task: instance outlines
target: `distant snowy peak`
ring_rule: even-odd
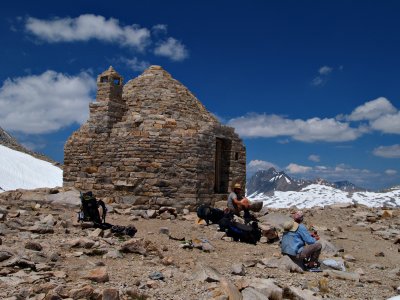
[[[273,168],[266,170],[261,170],[254,174],[247,183],[247,193],[248,195],[261,193],[266,194],[270,194],[276,191],[299,191],[303,188],[309,185],[313,184],[326,186],[342,190],[343,191],[355,192],[358,191],[365,191],[365,189],[358,187],[350,182],[346,181],[329,182],[329,181],[320,178],[313,180],[296,179],[292,178],[282,171],[278,172]]]
[[[263,170],[259,171],[253,175],[250,179],[247,184],[247,194],[262,193],[271,193],[275,191],[296,191],[302,188],[304,182],[293,179],[282,171],[278,173],[273,167],[267,170]]]

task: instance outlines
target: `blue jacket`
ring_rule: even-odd
[[[299,224],[298,228],[295,232],[289,231],[284,232],[282,237],[281,244],[281,252],[288,255],[295,256],[301,252],[306,244],[314,244],[316,241],[310,234],[307,229],[303,224]]]

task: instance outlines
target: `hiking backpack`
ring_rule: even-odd
[[[249,224],[244,224],[233,221],[230,217],[223,217],[219,223],[220,231],[224,231],[228,237],[232,237],[234,241],[238,241],[251,244],[257,244],[260,239],[262,234],[257,222],[253,221]]]
[[[107,210],[105,203],[101,200],[96,199],[91,191],[84,193],[80,192],[81,205],[81,209],[78,215],[78,221],[82,222],[85,221],[93,222],[95,226],[100,228],[107,227],[105,221]],[[103,216],[101,218],[98,208],[102,207],[103,212]]]
[[[205,220],[208,226],[211,223],[215,224],[216,223],[217,223],[223,218],[225,213],[221,210],[217,208],[213,208],[208,205],[204,204],[201,204],[197,209],[197,216],[201,219]]]

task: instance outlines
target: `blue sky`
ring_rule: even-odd
[[[400,1],[151,1],[69,1],[64,3],[52,1],[16,1],[8,2],[0,12],[0,33],[3,41],[0,50],[0,126],[10,132],[26,145],[59,161],[63,160],[63,145],[68,136],[87,119],[89,102],[95,98],[95,77],[112,64],[128,80],[137,76],[150,64],[159,64],[190,89],[207,108],[225,123],[235,127],[247,146],[248,174],[272,165],[298,178],[322,177],[331,180],[349,180],[361,186],[376,189],[400,183],[400,39]]]

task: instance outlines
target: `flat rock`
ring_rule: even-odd
[[[87,279],[98,283],[101,283],[109,281],[109,276],[106,267],[101,267],[99,268],[98,268],[91,270],[85,275],[81,278]]]
[[[243,300],[267,300],[270,298],[265,295],[261,293],[257,290],[251,287],[248,287],[242,290],[242,294]]]
[[[264,295],[269,299],[272,299],[279,300],[283,299],[283,289],[277,286],[274,281],[270,279],[258,278],[254,278],[250,280],[249,286],[253,288],[259,292],[260,293]]]
[[[222,277],[222,276],[217,270],[212,267],[204,265],[200,263],[198,263],[194,272],[193,277],[196,280],[202,282],[219,282]]]
[[[119,295],[119,291],[117,289],[111,288],[107,288],[103,290],[102,296],[102,300],[118,300],[120,299]]]
[[[69,297],[75,300],[82,299],[90,299],[94,292],[94,289],[89,285],[87,285],[81,288],[71,289],[69,293]]]
[[[237,275],[244,276],[245,274],[245,269],[242,263],[237,263],[233,265],[232,266],[232,274]]]
[[[263,216],[259,218],[259,220],[261,223],[265,223],[275,227],[279,228],[283,230],[283,224],[288,221],[292,220],[293,219],[289,216],[281,213],[270,213],[268,214]]]
[[[359,282],[360,278],[360,274],[351,272],[347,272],[335,270],[327,270],[323,271],[324,276],[327,276],[339,279],[353,281]]]
[[[30,241],[29,241],[25,243],[25,249],[28,249],[36,251],[41,251],[43,247],[42,246],[41,244],[36,242]]]
[[[242,295],[237,287],[230,281],[225,278],[222,277],[220,281],[221,288],[228,297],[229,300],[241,300],[243,299]]]
[[[304,300],[318,300],[322,299],[321,297],[314,295],[315,294],[311,291],[306,289],[302,290],[298,288],[291,286],[286,288],[285,289],[285,294],[290,295],[291,298],[289,299]]]

